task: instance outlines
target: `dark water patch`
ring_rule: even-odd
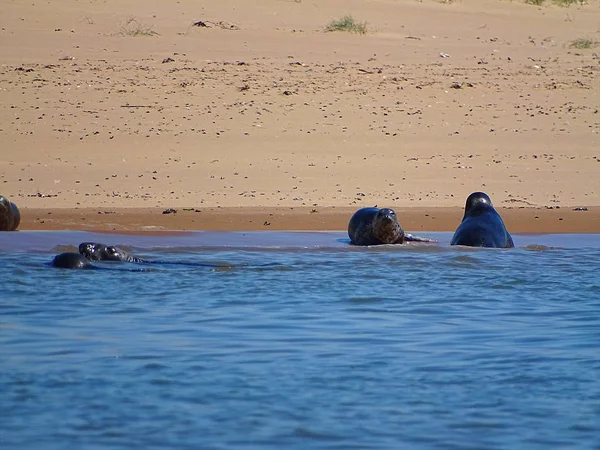
[[[448,265],[451,267],[455,266],[462,267],[469,267],[476,268],[480,265],[480,260],[474,256],[464,255],[461,255],[452,257],[448,261]]]
[[[496,289],[509,290],[520,289],[524,285],[525,285],[529,282],[527,279],[521,278],[504,279],[503,277],[499,277],[502,278],[496,283],[491,283],[489,287],[492,289]]]
[[[379,297],[351,297],[346,299],[346,301],[357,304],[363,304],[380,303],[383,299]]]
[[[166,367],[168,366],[154,362],[150,363],[148,363],[143,366],[139,370],[144,372],[149,371],[161,371],[168,368]]]
[[[338,441],[344,438],[343,437],[334,435],[325,431],[325,430],[321,431],[313,430],[303,427],[299,427],[294,430],[294,435],[301,438],[307,438],[311,440],[322,441],[322,440],[329,441]]]

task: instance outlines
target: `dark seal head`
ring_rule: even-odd
[[[68,252],[56,255],[51,264],[54,267],[68,269],[90,269],[94,268],[88,260],[82,255],[78,253],[72,252]]]
[[[460,245],[476,247],[501,248],[510,248],[514,247],[513,239],[508,231],[507,231],[502,219],[493,206],[491,200],[488,195],[482,192],[474,192],[467,199],[465,207],[465,212],[461,223],[453,235],[450,245]]]
[[[371,207],[360,209],[354,213],[350,220],[348,227],[348,233],[351,243],[355,245],[371,245],[394,244],[402,244],[405,240],[405,233],[398,221],[395,211],[388,208],[382,208]]]
[[[125,251],[119,247],[109,246],[100,243],[84,242],[79,245],[79,253],[89,260],[92,261],[111,261],[134,262],[142,262],[142,260],[130,255]]]
[[[19,210],[16,205],[5,197],[0,194],[0,231],[13,231],[17,229],[20,223],[20,214]]]

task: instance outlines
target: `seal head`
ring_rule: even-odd
[[[370,208],[363,208],[355,212],[350,220],[348,228],[348,233],[351,243],[356,245],[402,244],[405,239],[405,233],[398,221],[395,211],[388,208],[381,208],[372,207]]]
[[[502,219],[493,206],[490,197],[486,194],[482,192],[473,192],[466,200],[464,216],[461,223],[456,230],[451,240],[450,245],[460,245],[476,247],[501,248],[512,248],[514,245],[512,237],[507,230]]]
[[[84,242],[79,245],[79,253],[89,260],[92,261],[111,261],[134,262],[142,262],[142,260],[130,255],[124,250],[114,246],[109,246],[100,243]]]
[[[82,255],[78,253],[72,252],[66,252],[55,256],[51,264],[52,266],[57,268],[72,269],[92,269],[94,268],[90,262]]]
[[[20,213],[18,208],[15,203],[11,202],[4,196],[0,195],[0,231],[13,231],[17,229],[20,223]]]

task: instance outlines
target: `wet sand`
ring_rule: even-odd
[[[70,209],[23,209],[20,230],[80,230],[138,234],[143,233],[159,233],[191,230],[254,231],[258,230],[269,231],[295,230],[302,231],[333,231],[346,230],[350,217],[356,208],[342,207],[316,208],[274,208],[231,207],[227,208],[185,208],[168,211],[150,208],[128,209],[98,209],[92,208]],[[509,231],[516,233],[600,233],[600,207],[591,207],[586,210],[574,210],[570,208],[547,209],[543,208],[506,208],[499,210]],[[462,219],[463,208],[395,208],[401,224],[406,231],[454,231]]]

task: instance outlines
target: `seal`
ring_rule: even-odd
[[[389,244],[402,244],[406,241],[425,242],[435,242],[434,240],[417,236],[404,231],[400,225],[394,210],[387,208],[368,207],[360,209],[354,213],[350,220],[348,227],[348,235],[352,244],[362,246]]]
[[[55,256],[50,265],[53,267],[65,269],[78,269],[109,270],[113,269],[118,270],[123,270],[131,272],[140,272],[150,270],[141,268],[131,269],[118,269],[114,267],[111,268],[107,267],[101,267],[94,265],[82,254],[73,252],[65,252]]]
[[[459,245],[475,247],[502,248],[510,248],[514,247],[513,239],[507,230],[503,221],[499,214],[493,206],[490,197],[486,194],[482,192],[474,192],[466,199],[465,212],[461,223],[456,230],[451,240],[450,245]]]
[[[0,231],[13,231],[17,229],[20,223],[20,213],[18,208],[15,203],[11,202],[4,196],[0,195]]]
[[[66,252],[55,256],[51,264],[52,266],[57,268],[72,269],[93,269],[94,267],[89,261],[89,260],[82,255],[78,253],[72,252]]]
[[[149,260],[142,259],[131,255],[121,248],[114,246],[108,246],[102,243],[88,242],[84,242],[79,245],[78,250],[80,254],[90,261],[112,261],[129,262],[149,264],[174,265],[215,268],[219,269],[230,267],[234,267],[228,264],[213,264],[207,263],[185,262],[171,261]]]
[[[126,251],[118,247],[105,245],[105,244],[89,242],[84,242],[79,245],[79,254],[83,255],[87,259],[91,261],[111,261],[134,262],[144,262],[146,261],[128,254]]]

